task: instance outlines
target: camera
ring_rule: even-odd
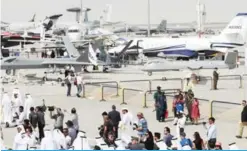
[[[138,126],[135,122],[133,125],[134,126],[133,129],[134,130],[138,128]]]
[[[53,106],[48,106],[48,111],[54,111],[55,109],[55,107]]]
[[[202,122],[203,125],[206,125],[206,122]]]

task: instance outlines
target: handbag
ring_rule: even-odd
[[[77,79],[75,77],[74,84],[75,85],[77,85]]]
[[[167,118],[168,118],[168,114],[169,116],[168,111],[167,109],[164,114],[164,117]]]

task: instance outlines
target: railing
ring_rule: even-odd
[[[125,91],[130,91],[139,92],[143,93],[144,91],[143,90],[135,89],[127,88],[123,88],[122,91],[122,103],[119,105],[127,105],[127,103],[125,101]]]
[[[201,82],[201,78],[202,80],[203,78],[207,80],[208,78],[210,80],[211,90],[213,89],[213,78],[210,76],[199,76]]]
[[[141,82],[148,82],[149,86],[149,93],[151,93],[152,85],[152,80],[125,80],[123,81],[118,81],[121,83],[128,83]]]
[[[82,94],[83,92],[82,98],[86,98],[86,87],[85,86],[87,85],[99,87],[102,85],[98,84],[90,83],[85,83],[83,84],[82,85]]]
[[[235,103],[231,102],[221,101],[214,100],[210,102],[210,117],[213,117],[213,104],[216,103],[228,104],[233,105],[241,105],[241,103]]]
[[[168,78],[164,77],[160,79],[153,79],[150,81],[180,81],[181,87],[182,90],[183,88],[183,79],[181,78]]]
[[[160,91],[165,92],[166,97],[167,96],[170,94],[176,94],[174,93],[178,92],[179,89],[163,89]],[[150,92],[150,91],[146,91],[144,94],[143,108],[148,108],[147,103],[147,93]],[[158,91],[156,90],[151,90],[152,93],[153,92]],[[166,92],[167,91],[174,91],[172,92]]]
[[[115,86],[109,86],[111,85],[105,86],[101,85],[101,90],[100,88],[101,92],[101,100],[99,101],[103,102],[101,101],[106,101],[104,97],[104,88],[118,88]],[[117,92],[116,96],[119,96],[118,91]]]
[[[91,85],[98,86],[99,87],[100,85],[101,89],[99,90],[102,90],[101,84],[102,86],[102,84],[112,84],[110,83],[117,85],[115,86],[116,90],[116,96],[119,96],[119,90],[118,92],[119,87],[119,83],[116,81],[105,81],[101,82],[88,82],[84,84],[83,85],[83,96],[81,97],[85,98],[86,97],[85,94],[85,85]],[[108,86],[109,87],[114,87],[109,85]],[[106,87],[107,87],[105,85],[103,86]]]
[[[221,80],[220,77],[239,77],[240,82],[239,87],[240,88],[242,88],[242,76],[240,75],[221,75],[223,76],[219,76],[219,80]]]

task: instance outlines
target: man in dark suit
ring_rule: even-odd
[[[116,110],[116,106],[114,105],[112,105],[112,112],[111,110],[108,114],[108,116],[112,122],[114,127],[115,127],[115,138],[118,138],[118,125],[121,120],[121,118],[120,113]]]
[[[214,72],[213,73],[213,90],[217,90],[217,85],[219,77],[219,74],[217,72],[218,68],[215,68]]]

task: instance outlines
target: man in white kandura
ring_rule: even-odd
[[[20,92],[18,88],[15,88],[12,93],[12,97],[13,107],[13,112],[18,112],[19,110],[19,106],[23,106],[23,104]]]
[[[28,148],[28,140],[27,140],[25,135],[26,135],[23,125],[19,125],[17,128],[17,132],[18,132],[15,136],[13,146],[13,148],[11,149],[16,150],[27,150]]]
[[[49,130],[45,130],[44,133],[45,133],[45,137],[41,140],[40,150],[56,150],[60,149],[60,147],[54,139],[53,136],[52,132]]]
[[[32,98],[30,94],[26,94],[26,97],[24,105],[24,112],[26,116],[26,119],[29,119],[30,109],[30,108],[34,106],[34,103]]]
[[[54,129],[53,132],[53,137],[57,144],[58,144],[60,150],[61,149],[67,149],[66,140],[64,134],[58,129]]]
[[[121,120],[122,119],[119,124],[119,128],[121,133],[121,138],[124,143],[127,144],[131,142],[131,138],[133,131],[133,126],[132,128],[133,120],[133,116],[130,112],[129,113],[127,108],[123,108],[122,111],[122,116]]]
[[[6,91],[3,95],[2,101],[3,115],[3,121],[6,125],[6,126],[10,124],[11,123],[13,118],[12,117],[12,103],[10,98],[9,97],[7,92]]]

